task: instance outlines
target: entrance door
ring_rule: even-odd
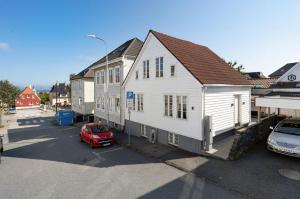
[[[241,125],[240,124],[240,97],[241,96],[238,95],[234,96],[234,120],[235,126]]]

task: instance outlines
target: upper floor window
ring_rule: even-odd
[[[187,119],[187,96],[177,96],[177,118],[183,119]]]
[[[136,72],[135,70],[135,78],[138,79],[138,75],[139,75],[137,70]]]
[[[118,67],[116,68],[115,69],[115,82],[118,83],[120,82],[120,68]]]
[[[143,78],[149,78],[149,60],[145,60],[147,61],[143,61]]]
[[[96,103],[96,108],[99,109],[100,109],[100,98],[97,98]]]
[[[102,97],[99,99],[101,100],[100,103],[101,106],[99,107],[103,110],[105,110],[105,99],[106,98]]]
[[[170,76],[173,77],[175,76],[175,65],[171,65],[170,68]]]
[[[113,69],[110,69],[109,72],[109,83],[113,83]]]
[[[164,115],[166,116],[173,117],[173,96],[171,95],[165,95],[164,97],[165,111]]]
[[[106,73],[103,69],[100,73],[101,84],[104,84],[106,79],[105,73],[106,75]]]
[[[138,105],[137,110],[139,111],[143,111],[143,103],[144,105],[143,100],[143,94],[137,94],[137,107]]]
[[[97,72],[96,75],[96,84],[100,84],[100,79],[99,72]]]
[[[163,77],[163,67],[164,63],[162,62],[164,62],[163,57],[159,57],[157,58],[156,59],[156,77]]]

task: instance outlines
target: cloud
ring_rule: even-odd
[[[0,42],[0,50],[4,50],[4,51],[9,49],[9,44],[4,42]]]

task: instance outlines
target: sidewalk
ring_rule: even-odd
[[[175,167],[179,169],[187,172],[191,172],[208,161],[209,159],[206,158],[197,154],[188,152],[170,145],[154,144],[150,143],[146,138],[144,138],[133,136],[130,137],[130,145],[128,145],[128,134],[117,132],[119,131],[114,131],[115,137],[117,142],[121,145],[135,150],[146,155],[157,159],[171,166]]]

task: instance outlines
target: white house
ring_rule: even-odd
[[[233,69],[207,47],[199,45],[150,30],[145,40],[144,44],[123,84],[124,94],[131,90],[134,94],[133,103],[133,109],[130,113],[130,122],[128,111],[124,111],[125,113],[126,132],[138,136],[149,138],[163,144],[171,144],[192,152],[200,152],[204,146],[204,120],[205,116],[212,116],[212,132],[214,137],[241,125],[247,125],[250,121],[250,105],[251,87],[245,77]]]
[[[58,83],[54,85],[53,85],[49,93],[49,97],[50,105],[53,106],[57,105],[58,106],[69,106],[71,102],[70,97],[70,87],[64,83]]]
[[[124,125],[124,112],[123,101],[124,99],[122,94],[121,85],[132,65],[136,57],[142,46],[143,42],[136,38],[132,39],[127,41],[118,47],[108,54],[108,76],[106,73],[106,55],[101,59],[93,64],[92,68],[95,74],[94,81],[94,88],[95,110],[94,114],[95,118],[95,122],[102,121],[100,122],[106,123],[107,119],[110,121],[109,125],[117,128],[122,129]],[[108,78],[108,88],[106,88],[106,78]]]
[[[270,86],[269,92],[262,96],[256,98],[255,103],[256,101],[256,106],[260,110],[257,112],[260,112],[262,108],[277,109],[277,114],[282,115],[290,116],[300,118],[300,62],[296,63],[292,63],[288,65],[291,66],[277,79],[275,83]]]
[[[76,113],[76,118],[77,116],[78,121],[85,120],[87,119],[94,114],[94,73],[92,69],[91,70],[92,65],[75,75],[70,77],[71,93],[72,110]]]

